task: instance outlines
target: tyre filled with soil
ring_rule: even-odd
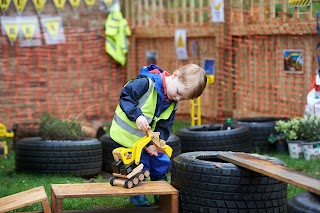
[[[49,173],[70,174],[85,177],[91,177],[97,175],[101,171],[102,163],[102,149],[101,142],[95,138],[88,138],[84,140],[73,141],[67,140],[69,141],[44,140],[40,137],[31,137],[27,138],[23,138],[16,143],[16,154],[15,158],[16,162],[16,170],[24,172],[45,173]]]
[[[271,145],[268,140],[270,134],[275,133],[275,129],[274,129],[276,121],[277,121],[281,120],[286,121],[290,119],[283,117],[255,117],[251,118],[241,118],[234,121],[236,124],[248,125],[251,136],[252,142],[252,151],[254,152],[267,153],[271,151],[273,149]]]

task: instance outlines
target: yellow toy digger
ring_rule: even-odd
[[[135,143],[132,148],[120,147],[113,150],[112,153],[115,161],[112,164],[113,176],[110,180],[110,184],[113,186],[120,185],[130,189],[146,178],[149,177],[150,173],[148,170],[142,171],[144,166],[144,165],[140,163],[140,159],[143,148],[151,141],[157,148],[161,150],[170,157],[171,157],[173,151],[171,147],[167,145],[165,141],[159,138],[160,132],[154,132],[151,130],[146,131],[146,135]]]

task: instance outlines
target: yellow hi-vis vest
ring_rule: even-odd
[[[128,52],[129,42],[127,36],[131,35],[130,27],[129,29],[127,21],[122,15],[121,11],[112,11],[108,16],[105,23],[105,34],[106,38],[105,45],[105,50],[112,58],[123,66],[126,62],[126,53]]]
[[[110,137],[115,141],[125,147],[132,148],[133,144],[146,135],[146,133],[138,128],[135,122],[129,120],[126,115],[121,108],[119,104],[118,105],[111,125],[110,132]],[[146,118],[149,124],[153,121],[151,129],[154,130],[158,121],[162,119],[168,119],[173,111],[176,110],[176,104],[172,103],[165,111],[161,113],[159,117],[155,117],[157,98],[158,93],[154,88],[154,82],[149,78],[149,88],[147,92],[139,99],[137,107],[139,107]]]

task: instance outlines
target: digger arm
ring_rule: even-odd
[[[159,149],[167,155],[168,155],[169,158],[171,158],[173,150],[170,146],[166,145],[166,142],[159,137],[160,133],[158,132],[153,132],[150,128],[147,133],[150,137],[150,134],[152,138],[151,139],[153,144]]]
[[[140,139],[133,145],[132,149],[128,148],[121,147],[114,149],[112,153],[115,161],[117,162],[121,159],[124,164],[128,164],[134,161],[137,166],[140,162],[141,154],[144,147],[151,141],[157,148],[161,150],[166,154],[167,154],[170,159],[171,156],[173,151],[171,147],[167,145],[165,141],[160,139],[159,136],[160,132],[154,132],[151,130],[147,130],[147,135]]]
[[[167,145],[165,141],[160,139],[159,137],[160,133],[158,132],[153,132],[150,128],[147,132],[147,135],[142,138],[135,143],[132,149],[132,154],[134,158],[136,164],[137,166],[140,162],[140,161],[142,150],[151,140],[153,144],[154,145],[163,152],[168,155],[169,159],[171,156],[173,151],[171,147]]]
[[[147,144],[151,141],[152,137],[147,135],[148,136],[145,136],[139,140],[135,143],[132,149],[132,155],[135,161],[136,166],[137,165],[141,162],[140,161],[142,150]]]

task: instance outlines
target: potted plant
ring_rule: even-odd
[[[311,158],[318,158],[320,151],[320,118],[314,115],[310,115],[303,117],[297,117],[289,121],[277,121],[275,126],[275,130],[283,134],[286,139],[287,144],[288,142],[290,157],[293,158],[302,158],[304,154],[305,160],[309,160],[311,156]],[[311,149],[312,146],[312,151]]]
[[[49,173],[72,174],[78,176],[89,177],[97,175],[101,171],[102,163],[102,151],[101,142],[95,138],[86,137],[83,131],[80,123],[76,122],[76,119],[70,120],[65,120],[52,116],[48,113],[46,113],[40,117],[39,132],[39,137],[29,137],[19,140],[16,145],[16,167],[17,171],[41,173]]]
[[[286,139],[283,133],[276,131],[275,133],[271,133],[268,138],[268,141],[270,144],[275,146],[275,150],[280,153],[284,153],[288,151],[288,147],[286,141]]]

